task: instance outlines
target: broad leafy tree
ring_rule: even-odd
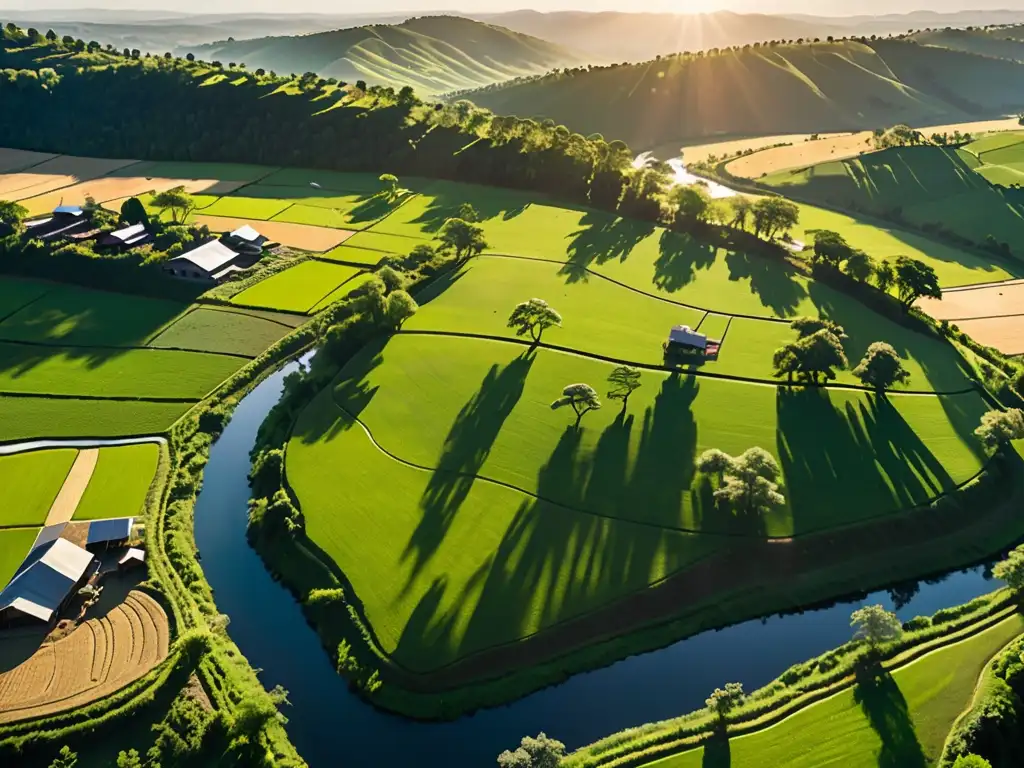
[[[137,197],[130,197],[122,203],[120,210],[121,219],[126,225],[143,224],[149,224],[149,218],[144,206]]]
[[[734,459],[725,471],[724,483],[714,492],[715,499],[741,512],[754,513],[781,506],[786,503],[776,481],[782,475],[778,464],[772,455],[760,447],[752,447]]]
[[[864,251],[860,250],[854,249],[847,258],[843,268],[846,274],[853,279],[859,282],[867,282],[875,273],[874,266],[871,259]]]
[[[418,304],[406,291],[399,289],[393,291],[386,297],[385,306],[385,314],[390,325],[396,328],[400,328],[404,322],[415,314],[418,310]]]
[[[1024,547],[1020,546],[1010,552],[1006,558],[1002,560],[993,567],[993,576],[1005,582],[1015,593],[1020,594],[1024,589]]]
[[[895,272],[895,285],[897,289],[899,301],[907,308],[913,305],[916,300],[923,297],[941,299],[942,293],[937,275],[932,267],[921,261],[904,256],[899,256],[896,261]]]
[[[157,193],[151,201],[151,206],[161,211],[170,211],[173,223],[184,223],[196,207],[196,203],[192,195],[188,193],[183,185]]]
[[[749,221],[752,215],[753,204],[749,198],[743,195],[737,195],[729,199],[729,203],[732,213],[732,217],[729,223],[730,226],[740,230],[746,230]]]
[[[830,230],[820,230],[815,233],[812,260],[817,263],[823,263],[837,268],[852,254],[852,249],[841,234]]]
[[[677,227],[684,229],[692,229],[694,225],[706,222],[712,205],[712,200],[710,194],[705,186],[697,184],[676,186],[669,194],[670,203],[675,207],[675,218]]]
[[[507,322],[507,327],[515,330],[517,336],[523,336],[529,333],[535,343],[539,343],[545,330],[553,326],[560,327],[562,322],[562,316],[543,299],[533,298],[516,305]]]
[[[575,427],[579,427],[582,417],[587,413],[601,408],[601,402],[597,392],[590,385],[583,383],[567,385],[563,390],[562,396],[551,403],[551,408],[555,410],[565,407],[570,407],[576,414]]]
[[[836,378],[835,368],[847,368],[848,362],[840,338],[826,327],[808,335],[775,351],[773,358],[776,377],[786,376],[791,382],[794,375],[817,383],[822,376],[827,381]]]
[[[126,752],[122,750],[119,753],[116,760],[116,768],[143,768],[144,764],[138,751],[134,749],[131,749]]]
[[[982,416],[980,426],[975,430],[975,434],[990,448],[995,448],[1011,441],[1024,438],[1024,411],[1017,409],[1008,409],[1004,411],[993,410],[986,413]]]
[[[954,768],[992,768],[992,764],[986,759],[976,754],[959,755],[951,767]]]
[[[390,201],[395,199],[400,195],[399,178],[393,174],[386,173],[379,176],[379,180],[383,186],[382,192]]]
[[[824,329],[830,332],[839,339],[842,340],[848,338],[844,328],[836,322],[826,318],[818,318],[803,316],[794,319],[790,325],[793,330],[797,331],[799,340],[808,337]]]
[[[49,768],[74,768],[78,763],[78,755],[65,745],[60,750],[57,757],[51,763]]]
[[[376,271],[376,275],[385,285],[387,292],[389,292],[403,288],[405,284],[405,280],[402,274],[390,266],[386,265],[381,267]]]
[[[26,208],[18,203],[13,201],[0,200],[0,223],[7,225],[12,230],[20,233],[24,219],[28,216],[28,212]]]
[[[507,750],[498,755],[497,762],[500,768],[558,768],[565,755],[565,745],[561,742],[546,736],[542,731],[537,737],[524,737],[516,750],[512,751]]]
[[[713,448],[704,451],[698,459],[696,465],[698,471],[705,474],[713,474],[717,476],[719,486],[723,483],[725,473],[732,468],[735,460],[732,456],[718,449]]]
[[[874,267],[874,280],[877,287],[882,291],[886,293],[895,285],[896,275],[894,268],[887,260],[883,260]]]
[[[733,682],[726,684],[724,688],[716,688],[706,700],[707,709],[713,714],[717,716],[721,724],[725,723],[730,712],[742,702],[744,695],[742,684]]]
[[[621,400],[623,412],[627,409],[628,400],[632,393],[642,385],[641,378],[641,372],[637,369],[630,366],[617,366],[608,377],[609,390],[606,397],[610,400]]]
[[[854,639],[865,641],[873,652],[881,643],[890,641],[898,638],[902,635],[902,624],[895,614],[886,610],[880,605],[871,605],[857,609],[851,615],[851,625],[854,629]]]
[[[769,240],[773,240],[776,236],[784,234],[794,227],[799,222],[799,209],[797,205],[781,197],[772,196],[759,199],[753,206],[752,210],[755,234],[762,235]]]
[[[440,242],[443,250],[453,252],[459,261],[464,261],[473,256],[479,255],[487,246],[482,227],[458,218],[451,218],[446,221],[439,232],[437,238]]]
[[[871,344],[868,348],[862,360],[852,371],[853,375],[866,385],[871,386],[878,390],[888,389],[897,384],[907,382],[911,374],[904,368],[902,359],[893,347],[888,343],[879,341]]]

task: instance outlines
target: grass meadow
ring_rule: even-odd
[[[51,398],[43,396],[16,397],[0,395],[0,443],[4,443],[43,438],[115,437],[158,434],[164,432],[179,418],[192,407],[192,403],[132,402],[108,400]]]
[[[100,449],[98,461],[88,485],[74,513],[74,520],[90,520],[119,517],[132,517],[140,514],[157,469],[160,449],[156,444],[104,447]]]
[[[0,527],[17,527],[40,526],[44,523],[52,503],[59,492],[78,454],[76,449],[59,449],[27,452],[0,457],[0,486],[3,490],[4,502],[0,511]]]
[[[277,274],[234,296],[230,302],[243,306],[264,307],[287,312],[308,313],[325,298],[359,273],[359,268],[339,264],[316,261],[305,261]]]
[[[28,554],[34,542],[39,530],[36,526],[29,528],[18,528],[0,529],[0,584],[6,586]]]
[[[647,764],[648,768],[758,768],[769,765],[781,768],[813,768],[824,765],[841,765],[853,768],[877,768],[882,765],[903,768],[924,768],[938,763],[947,734],[960,713],[970,705],[980,674],[990,659],[1007,643],[1024,631],[1024,620],[1016,614],[993,627],[956,644],[932,652],[906,666],[872,679],[865,675],[852,687],[798,712],[770,728]]]
[[[172,348],[255,357],[275,343],[292,330],[290,326],[267,318],[251,315],[240,310],[200,307],[192,310],[183,315],[149,342],[148,346],[154,348]]]

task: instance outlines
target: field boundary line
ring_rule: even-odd
[[[796,388],[839,389],[877,394],[876,390],[867,386],[832,382],[792,382],[753,378],[689,368],[680,368],[620,359],[544,342],[537,343],[521,339],[465,332],[418,329],[400,329],[395,335],[413,336],[417,335],[472,339],[544,349],[591,359],[615,365],[628,365],[645,370],[695,376],[735,382],[791,389]],[[937,397],[966,395],[978,391],[976,385],[962,390],[941,391],[933,390],[884,390],[885,396],[933,396]]]
[[[48,399],[61,400],[100,401],[123,402],[138,402],[176,404],[193,404],[201,402],[205,398],[168,398],[141,396],[109,396],[82,394],[52,393],[38,392],[10,391],[0,390],[0,397]],[[15,442],[25,442],[23,439]]]
[[[17,308],[8,314],[0,317],[0,325],[9,320],[32,305],[46,297],[55,291],[59,284],[55,283],[43,283],[49,287],[43,293]],[[13,276],[17,279],[17,276]]]
[[[52,349],[72,349],[116,351],[163,351],[236,358],[250,360],[255,358],[240,353],[218,352],[179,347],[159,347],[131,345],[127,346],[68,344],[49,342],[40,342],[0,338],[0,345],[5,344]],[[157,338],[177,322],[171,324],[158,332]],[[182,316],[182,319],[192,312],[191,311]]]
[[[254,315],[249,311],[238,309],[233,309],[230,307],[217,304],[204,304],[203,308],[213,311],[219,311],[264,321],[293,330],[300,326],[292,326],[275,319]],[[278,314],[292,314],[273,310],[260,310],[275,312]],[[199,306],[194,306],[189,314],[199,309]],[[302,324],[308,321],[309,317],[305,317]],[[294,317],[304,317],[295,313]]]
[[[1012,313],[1014,314],[1000,315],[980,316],[976,317],[948,318],[946,320],[951,323],[976,321],[983,320],[997,320],[1024,317],[1024,313]]]

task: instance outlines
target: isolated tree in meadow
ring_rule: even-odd
[[[890,388],[899,383],[906,383],[910,377],[910,372],[904,368],[902,359],[893,347],[886,342],[878,341],[870,345],[860,363],[852,370],[852,374],[863,383],[880,391]]]
[[[895,614],[886,610],[881,605],[863,606],[851,613],[851,625],[854,629],[854,639],[865,641],[873,654],[881,643],[899,638],[903,631],[901,622]]]
[[[774,375],[780,378],[785,377],[787,381],[792,382],[794,378],[800,371],[800,360],[797,349],[796,343],[790,343],[780,348],[776,349],[773,355],[773,361]]]
[[[743,195],[737,195],[729,199],[729,203],[732,213],[732,217],[729,223],[730,226],[745,231],[752,214],[753,204],[750,199]]]
[[[896,281],[896,274],[892,265],[887,260],[883,260],[874,267],[874,280],[877,287],[883,292],[888,293]]]
[[[78,755],[65,745],[60,750],[57,757],[51,763],[49,768],[75,768],[78,762]]]
[[[385,173],[380,176],[379,180],[383,186],[382,192],[389,200],[393,200],[397,198],[399,194],[399,178],[393,174]]]
[[[476,224],[480,222],[481,218],[479,212],[471,203],[465,202],[458,207],[456,218],[460,219],[471,224]]]
[[[1014,408],[1003,411],[999,410],[990,410],[982,416],[980,425],[974,432],[987,447],[996,448],[1011,441],[1024,438],[1024,411]]]
[[[404,290],[398,289],[393,291],[386,297],[385,310],[385,314],[390,324],[396,328],[400,328],[404,322],[415,314],[418,310],[418,305],[414,299]]]
[[[718,484],[722,486],[725,473],[731,469],[735,460],[732,456],[718,449],[713,449],[705,450],[698,459],[696,465],[698,471],[705,474],[713,474],[717,476]]]
[[[1006,558],[1002,560],[993,567],[993,576],[1005,582],[1015,593],[1020,594],[1024,589],[1024,546],[1019,546],[1008,554]]]
[[[787,345],[775,351],[773,358],[776,377],[787,376],[790,382],[795,374],[815,382],[821,377],[830,380],[835,378],[835,368],[847,368],[848,362],[840,338],[826,327]]]
[[[798,333],[798,339],[806,338],[821,330],[827,330],[841,340],[847,339],[847,335],[843,326],[827,318],[817,318],[805,316],[795,318],[789,326]]]
[[[0,200],[0,223],[5,224],[16,232],[20,232],[24,220],[28,214],[28,210],[23,206],[17,202],[4,200]]]
[[[921,261],[904,256],[899,256],[896,261],[895,270],[895,282],[899,300],[908,310],[918,298],[927,297],[938,299],[942,299],[942,293],[937,276],[933,268]]]
[[[797,205],[781,197],[765,197],[757,201],[753,206],[752,210],[755,234],[762,235],[769,240],[773,240],[776,235],[784,234],[797,224],[799,220],[799,209]]]
[[[759,447],[752,447],[739,456],[734,458],[725,472],[724,481],[714,493],[716,501],[726,504],[736,510],[750,514],[781,506],[786,503],[776,481],[781,476],[781,471],[774,457],[767,451]]]
[[[641,372],[637,369],[630,366],[617,366],[608,377],[610,389],[606,396],[610,400],[622,400],[622,411],[625,412],[630,395],[641,386]]]
[[[535,343],[540,343],[543,332],[550,327],[561,327],[562,319],[561,315],[544,300],[536,297],[516,305],[509,317],[506,327],[515,329],[517,336],[523,336],[529,333]]]
[[[551,403],[551,408],[555,410],[565,407],[571,407],[576,415],[575,427],[579,427],[583,415],[593,410],[601,409],[601,403],[596,390],[588,384],[582,383],[567,385],[563,390],[561,397]]]
[[[730,712],[743,701],[744,695],[742,683],[726,683],[725,688],[716,688],[706,700],[707,709],[718,718],[720,723],[724,725]]]
[[[855,249],[851,251],[844,265],[844,270],[847,275],[858,282],[867,282],[875,272],[874,266],[870,257],[863,250]]]
[[[441,243],[442,249],[453,252],[458,261],[462,262],[473,256],[479,255],[487,246],[482,227],[458,218],[451,218],[446,221],[438,233],[437,238]]]
[[[558,768],[565,755],[565,745],[561,742],[546,736],[545,732],[540,732],[537,737],[524,737],[521,741],[520,746],[514,751],[507,750],[498,755],[497,762],[500,768]]]
[[[170,210],[173,223],[184,223],[196,207],[196,203],[192,195],[188,193],[182,185],[156,194],[151,201],[151,206],[162,212]]]
[[[815,233],[812,260],[816,263],[823,263],[837,268],[852,254],[852,249],[841,234],[830,230],[820,230]]]

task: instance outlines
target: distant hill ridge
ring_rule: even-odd
[[[203,59],[240,62],[280,73],[314,72],[323,77],[333,77],[350,82],[361,79],[373,84],[396,86],[410,85],[426,94],[474,87],[581,63],[584,57],[561,46],[490,24],[456,16],[427,16],[414,18],[398,25],[373,25],[302,35],[225,41],[192,48],[191,52]]]
[[[497,113],[552,120],[584,134],[595,133],[623,140],[635,148],[649,148],[687,139],[729,135],[764,135],[872,128],[902,122],[922,125],[958,122],[1013,113],[1024,107],[1024,63],[919,43],[912,39],[861,39],[830,42],[757,44],[661,58],[639,64],[581,68],[448,96],[470,100]]]

